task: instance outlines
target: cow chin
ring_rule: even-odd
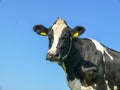
[[[52,59],[49,61],[54,62],[58,62],[60,61],[56,59]]]
[[[59,60],[54,58],[49,59],[50,62],[59,62]],[[47,60],[48,60],[48,59],[47,58]]]

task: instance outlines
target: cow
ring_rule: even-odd
[[[83,34],[85,32],[85,28],[82,26],[77,26],[73,28],[72,28],[69,26],[68,25],[64,19],[60,18],[58,18],[53,25],[49,28],[44,27],[46,26],[40,25],[35,25],[33,28],[34,31],[38,34],[42,36],[48,36],[49,44],[49,49],[46,56],[46,60],[50,60],[49,61],[58,63],[63,69],[65,72],[65,73],[69,88],[72,90],[120,90],[120,52],[114,51],[116,50],[111,49],[100,43],[97,40],[89,38],[79,38],[79,36]]]

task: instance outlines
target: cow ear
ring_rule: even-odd
[[[84,27],[80,26],[76,26],[72,31],[72,36],[77,37],[84,33],[85,29]]]
[[[47,36],[48,32],[48,30],[45,26],[41,25],[35,25],[33,28],[34,31],[38,34],[42,36]]]

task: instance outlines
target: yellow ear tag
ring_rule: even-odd
[[[48,34],[45,32],[41,32],[40,35],[45,36]]]
[[[76,31],[73,36],[76,37],[80,36],[79,35],[78,31],[77,33]]]

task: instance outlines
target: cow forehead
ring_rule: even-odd
[[[56,48],[59,42],[59,38],[60,38],[65,27],[67,27],[67,25],[63,19],[59,18],[54,24],[52,27],[53,33],[54,38],[53,36],[54,40],[53,38],[53,43],[51,47],[48,52],[51,53],[56,52]]]
[[[60,33],[64,30],[65,27],[67,27],[67,25],[65,21],[61,18],[59,18],[54,24],[52,27],[52,31],[53,30],[55,34]]]

